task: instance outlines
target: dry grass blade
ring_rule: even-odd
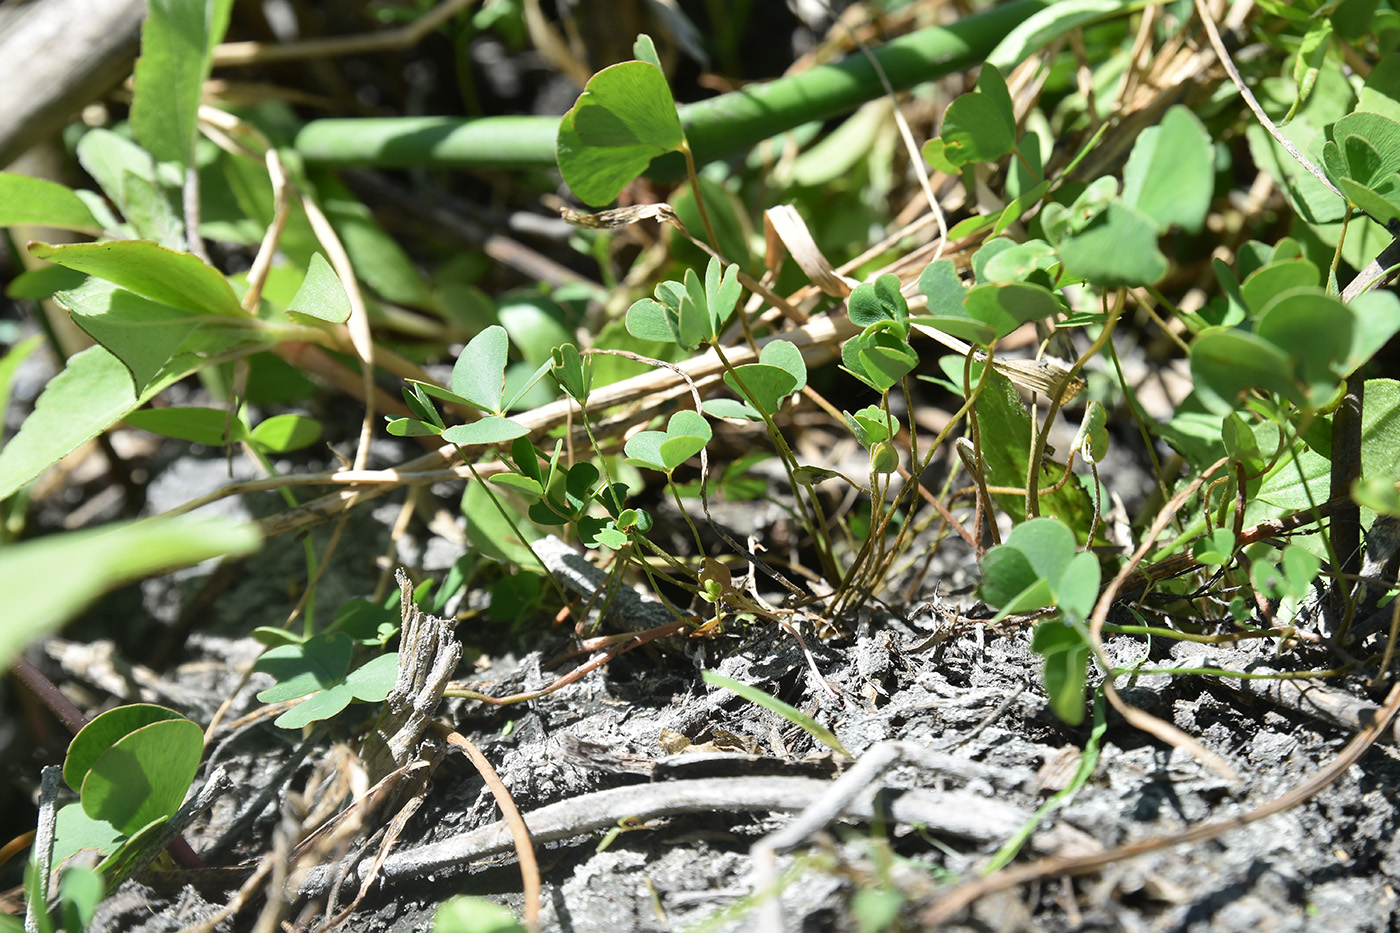
[[[831,265],[814,241],[805,221],[792,205],[779,205],[764,211],[765,237],[769,245],[769,266],[775,265],[773,243],[774,238],[780,241],[810,280],[825,294],[840,298],[846,298],[859,281],[840,273]]]
[[[526,926],[533,933],[539,929],[541,882],[539,870],[528,828],[509,792],[489,762],[476,746],[459,733],[439,724],[434,724],[435,731],[451,745],[462,751],[470,760],[487,785],[501,810],[514,842],[522,876],[524,901],[523,919]]]

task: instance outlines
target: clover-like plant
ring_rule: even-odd
[[[79,932],[106,891],[156,856],[165,845],[163,827],[181,806],[198,769],[203,752],[203,733],[199,726],[172,710],[149,703],[117,707],[94,718],[71,741],[63,767],[63,779],[80,799],[61,808],[56,815],[52,847],[41,870],[61,866],[60,891],[61,924],[66,931]],[[45,909],[31,909],[29,917],[52,930],[52,920]],[[82,852],[93,858],[95,868],[65,864]],[[30,895],[47,888],[31,876]],[[31,874],[40,867],[32,864]]]

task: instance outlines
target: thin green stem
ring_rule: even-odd
[[[561,601],[561,605],[568,605],[570,600],[561,582],[550,567],[541,559],[529,540],[520,530],[515,518],[485,480],[477,471],[474,465],[460,445],[454,445],[460,458],[482,490],[492,502],[497,511],[510,527],[516,538],[530,553],[533,558],[551,582]]]
[[[716,252],[720,252],[720,244],[711,222],[704,200],[692,152],[687,142],[683,141],[679,147],[685,158],[687,172],[695,199],[696,205],[701,217],[709,243]]]
[[[697,528],[683,504],[672,474],[667,474],[667,487],[683,519],[691,531],[697,554],[702,557],[705,555],[705,548]]]
[[[748,389],[742,377],[731,363],[717,342],[712,342],[711,346],[727,374],[731,374],[740,392],[760,414],[771,442],[778,453],[796,502],[801,512],[803,522],[813,536],[824,575],[833,585],[839,586],[843,576],[838,569],[832,549],[829,530],[824,523],[818,522],[801,490],[805,488],[809,497],[814,500],[816,496],[815,489],[804,486],[797,482],[794,472],[798,464],[794,455],[771,415],[762,408],[753,392]]]

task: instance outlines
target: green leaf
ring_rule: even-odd
[[[1101,571],[1097,557],[1092,552],[1082,551],[1076,553],[1054,585],[1056,604],[1067,616],[1083,621],[1089,617],[1096,603],[1101,579]]]
[[[1202,334],[1190,347],[1190,367],[1197,396],[1210,411],[1223,415],[1237,407],[1239,393],[1257,387],[1277,393],[1301,406],[1304,400],[1290,378],[1293,367],[1292,361],[1279,347],[1253,334],[1237,330],[1213,330]]]
[[[1368,509],[1382,515],[1394,518],[1400,518],[1400,491],[1393,480],[1379,477],[1363,477],[1354,484],[1351,493],[1353,500],[1364,509]]]
[[[633,49],[635,59],[650,64],[659,71],[663,71],[662,66],[654,45],[653,41],[649,35],[643,33],[638,35],[634,42]]]
[[[563,179],[578,198],[589,205],[602,206],[613,200],[623,187],[645,170],[654,157],[679,148],[685,139],[671,92],[662,73],[651,64],[635,61],[612,66],[594,75],[573,107],[562,117],[556,142],[556,156]]]
[[[1349,304],[1354,320],[1352,344],[1341,367],[1342,375],[1348,375],[1372,359],[1396,333],[1400,333],[1400,297],[1390,290],[1373,290],[1354,298]]]
[[[578,346],[567,342],[551,350],[551,373],[562,389],[572,398],[581,403],[585,403],[591,391],[593,378],[593,356],[581,356]]]
[[[1031,566],[1028,556],[1019,549],[1003,544],[992,548],[983,556],[982,565],[983,583],[981,592],[984,601],[1000,610],[997,616],[1030,611],[1053,605],[1054,597],[1049,582]]]
[[[103,128],[96,128],[85,133],[77,143],[76,154],[82,166],[124,215],[128,212],[126,188],[128,176],[142,179],[148,188],[164,185],[178,186],[182,179],[173,165],[162,173],[150,153],[128,138]],[[106,218],[89,203],[89,207],[105,229],[116,225],[116,218]]]
[[[949,159],[944,141],[936,137],[926,141],[921,148],[921,155],[934,170],[957,177],[962,167]],[[963,220],[950,231],[950,237],[955,233],[961,238],[975,232],[974,227],[990,226],[995,220],[987,215],[975,215]]]
[[[1026,322],[1045,319],[1061,310],[1053,293],[1043,286],[1025,282],[1011,282],[1004,284],[980,284],[969,290],[965,300],[966,311],[970,317],[992,329],[997,339],[1007,335]]]
[[[343,324],[350,318],[351,306],[343,286],[330,264],[320,253],[312,253],[306,275],[300,287],[287,307],[287,312],[303,314],[332,323]]]
[[[54,299],[89,336],[121,360],[128,370],[135,389],[143,393],[156,379],[165,367],[209,317],[172,307],[149,299],[102,279],[90,278],[82,286],[69,292],[59,292]]]
[[[246,317],[232,288],[222,274],[194,255],[168,249],[151,242],[139,240],[125,240],[82,244],[52,245],[40,242],[29,243],[29,251],[35,256],[103,279],[157,302],[194,313]]]
[[[6,285],[4,293],[8,298],[40,301],[49,299],[58,291],[78,288],[88,277],[82,273],[59,266],[46,264],[40,267],[19,273]]]
[[[506,501],[502,504],[515,517],[516,529],[512,528],[502,515],[485,484],[467,483],[461,509],[466,520],[466,534],[474,550],[493,559],[531,569],[538,569],[541,565],[517,535],[517,530],[531,540],[537,540],[542,534]]]
[[[1214,156],[1210,136],[1198,118],[1185,106],[1175,105],[1168,109],[1158,126],[1146,129],[1138,136],[1124,170],[1123,201],[1153,220],[1159,234],[1176,225],[1193,234],[1200,231],[1209,207],[1214,188]]]
[[[142,36],[142,52],[135,69],[135,87],[131,111],[131,125],[136,138],[159,159],[193,165],[197,113],[205,81],[209,75],[211,50],[221,39],[227,27],[232,0],[149,0]]]
[[[495,444],[525,436],[528,432],[527,428],[508,418],[499,416],[486,416],[475,421],[454,426],[442,432],[441,436],[445,440],[462,446],[484,444]]]
[[[917,288],[928,297],[926,310],[928,314],[936,317],[949,315],[964,316],[963,305],[966,292],[958,273],[956,264],[950,260],[942,259],[930,263],[923,271],[918,279]]]
[[[474,406],[493,414],[503,414],[502,405],[504,393],[504,374],[509,348],[509,339],[506,330],[497,324],[483,330],[467,344],[454,365],[451,380],[451,391]]]
[[[1347,42],[1353,42],[1361,38],[1367,33],[1375,29],[1378,0],[1342,0],[1328,5],[1332,10],[1329,20],[1340,38]]]
[[[386,423],[386,431],[392,436],[402,437],[435,436],[442,434],[443,429],[434,424],[411,418],[404,417],[391,419]]]
[[[1332,31],[1332,24],[1330,20],[1321,20],[1305,32],[1294,61],[1293,77],[1296,90],[1296,98],[1282,122],[1287,123],[1305,102],[1311,93],[1326,57]]]
[[[1058,244],[1057,248],[1066,272],[1086,281],[1105,286],[1132,286],[1153,284],[1166,275],[1168,264],[1157,245],[1157,229],[1155,221],[1132,206],[1113,200],[1080,233],[1067,237]]]
[[[807,384],[807,369],[805,360],[800,350],[790,341],[780,339],[771,341],[765,345],[760,352],[759,359],[762,364],[777,367],[789,374],[795,381],[794,392],[803,390]]]
[[[0,358],[0,412],[9,411],[8,404],[18,371],[25,361],[43,342],[44,334],[34,334],[8,348]],[[3,430],[0,430],[0,445],[3,445]]]
[[[779,367],[761,364],[748,364],[736,368],[735,373],[725,373],[725,382],[737,393],[745,395],[741,385],[749,391],[746,396],[756,409],[771,416],[776,413],[782,402],[796,390],[796,380],[791,374]]]
[[[928,296],[928,313],[909,319],[911,325],[930,327],[982,346],[987,346],[1000,336],[1000,325],[1009,325],[1012,321],[999,319],[994,325],[973,317],[966,309],[967,291],[958,275],[958,269],[949,258],[929,263],[918,278],[918,289]]]
[[[988,376],[975,408],[982,435],[981,452],[988,485],[1024,488],[1029,466],[1029,454],[1032,438],[1032,420],[1015,387],[1006,376],[994,370]],[[1041,511],[1043,515],[1058,518],[1075,531],[1076,535],[1085,536],[1094,520],[1094,505],[1089,493],[1074,477],[1056,491],[1048,492],[1044,488],[1063,474],[1064,466],[1046,458],[1041,461],[1049,468],[1042,474]],[[993,493],[993,497],[1015,522],[1023,520],[1025,513],[1024,496]],[[958,356],[948,356],[939,361],[945,366],[950,382],[961,390],[965,359]],[[973,363],[970,382],[975,387],[981,377],[982,363]]]
[[[1001,123],[1014,138],[1016,121],[1013,102],[1003,74],[995,65],[985,62],[979,72],[976,84],[976,90],[995,105]]]
[[[711,417],[727,419],[735,419],[749,421],[758,421],[763,418],[758,409],[738,399],[728,398],[714,398],[704,400],[702,404],[702,411]]]
[[[332,718],[346,708],[354,698],[353,689],[343,681],[313,693],[274,719],[274,726],[285,729],[299,729],[313,722]]]
[[[807,378],[806,366],[800,350],[789,341],[777,340],[766,344],[760,353],[760,363],[737,367],[738,380],[733,374],[725,374],[725,382],[742,395],[739,380],[754,395],[750,400],[757,408],[770,415],[776,412],[783,399],[805,387]]]
[[[847,340],[842,349],[842,359],[844,367],[855,376],[882,393],[895,385],[918,364],[918,355],[905,340],[873,324],[861,333]]]
[[[1032,650],[1044,657],[1043,676],[1051,708],[1063,721],[1072,726],[1080,724],[1084,719],[1085,693],[1089,647],[1079,630],[1062,622],[1046,621],[1036,625],[1032,639]]]
[[[91,923],[99,905],[106,895],[106,886],[100,873],[83,865],[74,865],[65,869],[60,877],[59,888],[60,909],[65,930],[86,930]]]
[[[897,384],[918,365],[918,355],[906,342],[884,333],[877,333],[873,342],[859,348],[858,354],[860,370],[869,384],[881,391],[887,390]]]
[[[943,158],[955,166],[962,166],[977,162],[995,162],[1012,151],[1015,143],[1014,124],[1006,122],[1000,103],[993,97],[985,94],[975,93],[960,96],[950,104],[945,114],[940,134],[943,144]]]
[[[1055,587],[1060,581],[1077,552],[1074,534],[1061,522],[1055,519],[1043,517],[1030,520],[1015,527],[1002,546],[1015,548],[1024,554],[1032,571]]]
[[[350,664],[353,645],[349,636],[341,631],[310,638],[305,642],[268,649],[255,663],[254,670],[271,675],[278,683],[256,695],[262,703],[276,703],[298,698],[343,682]]]
[[[60,626],[103,592],[152,574],[192,565],[214,556],[251,554],[262,542],[256,526],[223,521],[154,517],[138,523],[114,523],[96,530],[56,534],[26,543],[8,545],[0,554],[0,589],[10,594],[4,626],[0,626],[0,665],[7,665],[25,646]],[[37,587],[35,581],[62,581]]]
[[[432,933],[525,933],[524,929],[508,909],[482,898],[458,895],[443,901],[435,911],[432,924]]]
[[[843,418],[860,444],[868,450],[880,443],[889,440],[891,436],[892,417],[880,407],[872,405],[851,414],[843,411]]]
[[[83,810],[81,803],[75,801],[59,809],[56,820],[52,861],[53,865],[59,865],[81,852],[103,857],[111,855],[127,840],[126,836],[109,823],[91,818]]]
[[[1030,276],[1038,272],[1047,273],[1043,280],[1060,261],[1053,248],[1043,240],[1035,239],[1011,247],[991,257],[983,267],[982,280],[987,283],[1001,284],[1026,282]]]
[[[691,410],[682,410],[675,413],[669,421],[666,431],[642,431],[627,440],[624,449],[628,462],[669,474],[705,447],[712,436],[712,429],[703,415]]]
[[[676,329],[676,342],[684,349],[695,349],[714,335],[715,331],[711,324],[705,289],[700,278],[693,269],[687,268],[684,273],[683,292],[677,305],[677,312],[674,318],[674,325]]]
[[[1341,176],[1350,178],[1364,185],[1370,185],[1400,170],[1400,126],[1400,121],[1375,113],[1359,111],[1342,116],[1331,128],[1330,147],[1340,147],[1342,166]]]
[[[1337,180],[1338,185],[1345,195],[1349,204],[1362,211],[1379,223],[1387,225],[1400,217],[1400,178],[1392,177],[1384,179],[1373,187],[1363,185],[1349,178],[1342,177]]]
[[[247,427],[237,418],[231,418],[226,410],[198,407],[179,407],[160,409],[148,409],[132,412],[124,418],[125,422],[134,427],[164,436],[218,448],[247,436]]]
[[[414,307],[433,307],[434,298],[417,267],[397,240],[386,232],[375,219],[373,212],[346,187],[330,169],[319,167],[309,174],[325,216],[341,239],[357,278],[386,300]]]
[[[0,171],[0,228],[21,225],[34,225],[73,230],[93,234],[99,233],[102,227],[85,204],[66,186],[48,180]]]
[[[1245,305],[1257,315],[1275,298],[1293,289],[1318,286],[1321,281],[1319,270],[1313,263],[1301,258],[1297,258],[1269,263],[1251,272],[1239,287],[1239,296]]]
[[[1107,414],[1103,405],[1092,399],[1086,406],[1085,414],[1071,446],[1086,462],[1095,464],[1101,462],[1106,456],[1110,440],[1106,427]]]
[[[710,325],[707,336],[712,339],[718,337],[721,329],[732,315],[737,301],[742,291],[742,287],[737,279],[739,267],[733,263],[722,269],[719,260],[712,257],[707,265],[705,279],[705,306]]]
[[[831,731],[800,710],[755,687],[744,684],[709,670],[703,670],[702,677],[707,684],[730,690],[742,698],[771,711],[804,729],[817,740],[839,754],[854,757]]]
[[[667,310],[662,304],[650,298],[642,298],[632,304],[626,313],[625,324],[628,333],[638,339],[666,343],[676,343],[676,335],[668,320]]]
[[[1362,424],[1361,459],[1363,477],[1394,481],[1396,453],[1400,448],[1400,382],[1392,379],[1368,379],[1365,384]],[[1272,473],[1260,487],[1256,497],[1272,515],[1275,509],[1287,510],[1309,508],[1309,489],[1314,503],[1327,499],[1330,477],[1330,456],[1314,447],[1299,454],[1296,463],[1287,463]]]
[[[355,699],[367,702],[381,702],[385,700],[397,681],[399,655],[393,651],[373,658],[349,674],[345,681]]]
[[[1382,57],[1375,64],[1368,76],[1358,98],[1356,110],[1377,113],[1400,122],[1400,52],[1392,51]]]
[[[172,250],[183,250],[187,244],[183,219],[172,199],[172,189],[163,187],[146,175],[131,171],[122,171],[119,181],[119,204],[127,224],[137,239],[149,240]]]
[[[139,398],[134,390],[130,371],[106,349],[95,345],[69,358],[66,367],[51,379],[37,400],[35,408],[16,434],[0,452],[0,499],[8,498],[48,467],[142,404],[162,386],[152,385]]]
[[[1289,291],[1269,305],[1261,316],[1255,331],[1257,337],[1274,345],[1290,356],[1295,377],[1311,404],[1319,405],[1332,395],[1343,375],[1342,366],[1352,347],[1354,314],[1350,309],[1318,288]]]
[[[75,735],[68,748],[63,767],[64,780],[74,792],[80,792],[84,781],[94,764],[122,737],[153,723],[181,719],[181,715],[172,709],[152,704],[131,704],[114,708],[96,716]]]
[[[1193,544],[1192,555],[1198,562],[1210,566],[1219,566],[1227,564],[1232,560],[1236,542],[1234,533],[1229,528],[1218,528],[1207,538],[1202,538]]]
[[[322,437],[322,425],[317,419],[291,413],[273,416],[260,422],[250,433],[250,441],[258,448],[268,453],[279,454],[304,448],[317,442]]]
[[[893,321],[901,324],[908,320],[909,314],[907,305],[900,291],[900,281],[897,275],[886,274],[879,277],[875,283],[862,283],[853,290],[848,300],[848,314],[852,322],[863,328],[881,321]]]
[[[154,821],[169,818],[178,810],[198,769],[203,752],[203,732],[197,724],[180,717],[150,724],[132,731],[116,741],[99,757],[86,774],[81,791],[81,802],[84,812],[92,818],[108,822],[123,833],[134,834]]]

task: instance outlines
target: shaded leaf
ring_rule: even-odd
[[[556,142],[556,155],[562,176],[576,196],[589,205],[601,206],[613,200],[621,189],[644,170],[655,156],[674,150],[682,144],[684,136],[671,92],[662,73],[651,64],[637,61],[614,65],[593,75],[581,96],[561,121]]]

